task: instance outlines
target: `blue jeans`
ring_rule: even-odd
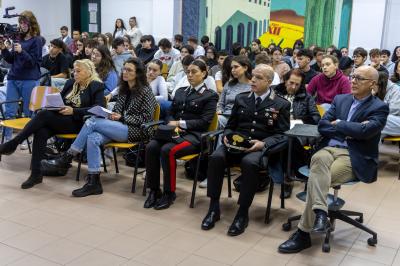
[[[101,153],[100,146],[112,141],[112,140],[120,142],[127,142],[128,138],[128,126],[118,121],[114,121],[106,119],[101,118],[91,117],[85,123],[74,142],[71,145],[70,149],[75,152],[82,152],[86,146],[87,151],[88,167],[88,173],[99,173],[101,170]]]
[[[170,110],[172,105],[172,101],[162,100],[159,101],[160,109],[160,119],[162,119],[166,117]]]
[[[23,112],[26,117],[30,117],[31,113],[29,109],[29,105],[30,101],[31,93],[34,87],[39,85],[39,80],[8,80],[7,83],[6,97],[6,101],[17,100],[22,98],[23,102]],[[11,103],[5,105],[5,114],[6,118],[11,118],[16,116],[18,107],[18,103]],[[10,139],[12,135],[12,129],[5,129],[5,135],[6,139]]]

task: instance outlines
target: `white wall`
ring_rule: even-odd
[[[33,12],[37,19],[40,26],[42,35],[46,38],[48,44],[51,39],[56,38],[60,36],[59,29],[62,25],[67,25],[70,29],[71,21],[70,0],[2,0],[1,3],[0,22],[4,23],[17,24],[17,18],[9,19],[4,19],[3,16],[5,8],[11,6],[15,6],[16,9],[10,12],[12,14],[21,12],[25,10],[29,10]]]
[[[381,44],[383,24],[384,22],[385,4],[385,0],[353,0],[352,17],[350,36],[350,43],[349,47],[351,51],[360,46],[368,50],[375,48],[380,48]]]
[[[123,18],[126,28],[129,29],[129,18],[136,15],[139,27],[143,34],[152,34],[157,41],[162,38],[167,38],[172,39],[174,31],[174,0],[118,0],[118,6],[115,0],[102,0],[101,5],[101,22],[102,32],[113,32],[115,20],[118,18]]]
[[[385,20],[385,28],[383,32],[382,44],[382,48],[387,49],[393,52],[394,48],[400,45],[400,37],[399,33],[400,29],[399,30],[400,24],[400,0],[388,0],[387,3],[386,13]]]

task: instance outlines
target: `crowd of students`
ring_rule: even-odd
[[[129,19],[130,30],[126,29],[122,19],[116,19],[114,33],[90,34],[73,30],[71,39],[66,25],[60,28],[61,37],[50,41],[49,49],[40,34],[39,27],[32,12],[26,12],[19,18],[23,41],[8,48],[3,41],[0,45],[2,59],[10,64],[6,80],[6,100],[13,100],[23,97],[25,116],[31,115],[27,106],[32,88],[38,85],[41,76],[40,67],[49,72],[53,86],[59,87],[65,106],[60,112],[44,110],[37,113],[24,129],[12,137],[11,132],[6,133],[5,142],[0,145],[0,154],[12,154],[21,143],[33,135],[31,174],[21,187],[25,189],[30,188],[43,181],[42,169],[51,167],[66,170],[71,167],[72,158],[86,150],[88,161],[88,177],[84,186],[71,192],[75,197],[102,194],[100,148],[109,141],[134,142],[144,139],[148,141],[145,154],[146,184],[150,191],[143,208],[167,209],[175,200],[177,158],[198,152],[201,148],[202,136],[208,129],[214,115],[218,115],[218,128],[225,130],[216,150],[211,157],[207,178],[200,185],[207,188],[210,199],[210,209],[201,226],[205,230],[210,230],[219,219],[219,199],[227,161],[241,164],[242,177],[238,212],[228,232],[232,236],[243,233],[248,223],[248,211],[260,181],[250,179],[260,169],[259,158],[263,156],[263,149],[284,143],[283,132],[289,129],[291,121],[301,119],[302,123],[317,125],[321,118],[316,105],[329,109],[338,95],[352,93],[361,97],[369,94],[357,94],[355,84],[364,81],[372,81],[366,88],[389,106],[389,115],[382,134],[394,135],[400,131],[399,105],[400,95],[400,46],[396,47],[392,55],[388,50],[356,48],[351,58],[347,47],[338,49],[333,45],[325,49],[312,45],[306,48],[300,39],[293,47],[279,47],[272,43],[265,49],[259,39],[255,39],[248,48],[234,42],[232,51],[217,51],[206,35],[202,37],[200,43],[195,36],[188,37],[186,45],[181,34],[174,35],[173,42],[164,37],[156,44],[153,35],[142,35],[135,17]],[[45,160],[47,140],[59,133],[74,133],[79,134],[68,150],[56,159]],[[180,134],[180,140],[164,139],[157,135],[153,126],[143,130],[142,125],[152,121],[157,103],[161,108],[161,117]],[[251,147],[239,155],[232,155],[227,150],[229,135],[236,132],[250,138]],[[91,118],[84,120],[89,108],[98,105],[106,107],[107,103],[112,112],[109,119]],[[303,143],[299,140],[293,149],[294,169],[311,159],[304,156]],[[286,182],[284,198],[291,197],[292,184],[272,168],[271,173],[275,182]],[[6,104],[5,119],[16,116],[16,104]],[[160,189],[160,167],[163,175],[163,190]],[[370,66],[365,65],[369,56]]]

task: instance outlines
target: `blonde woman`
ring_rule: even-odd
[[[74,78],[67,81],[61,93],[62,98],[65,106],[58,111],[42,110],[28,123],[22,131],[11,140],[5,143],[0,145],[0,154],[9,155],[13,153],[19,144],[31,135],[34,135],[31,165],[31,175],[20,187],[26,189],[30,188],[42,182],[41,161],[45,153],[46,144],[48,139],[56,134],[78,133],[83,125],[83,117],[88,114],[87,110],[96,105],[104,106],[104,86],[97,73],[94,64],[88,59],[74,61]]]

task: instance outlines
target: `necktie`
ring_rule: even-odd
[[[261,97],[257,97],[256,100],[256,102],[255,105],[257,109],[262,101],[262,98]]]

